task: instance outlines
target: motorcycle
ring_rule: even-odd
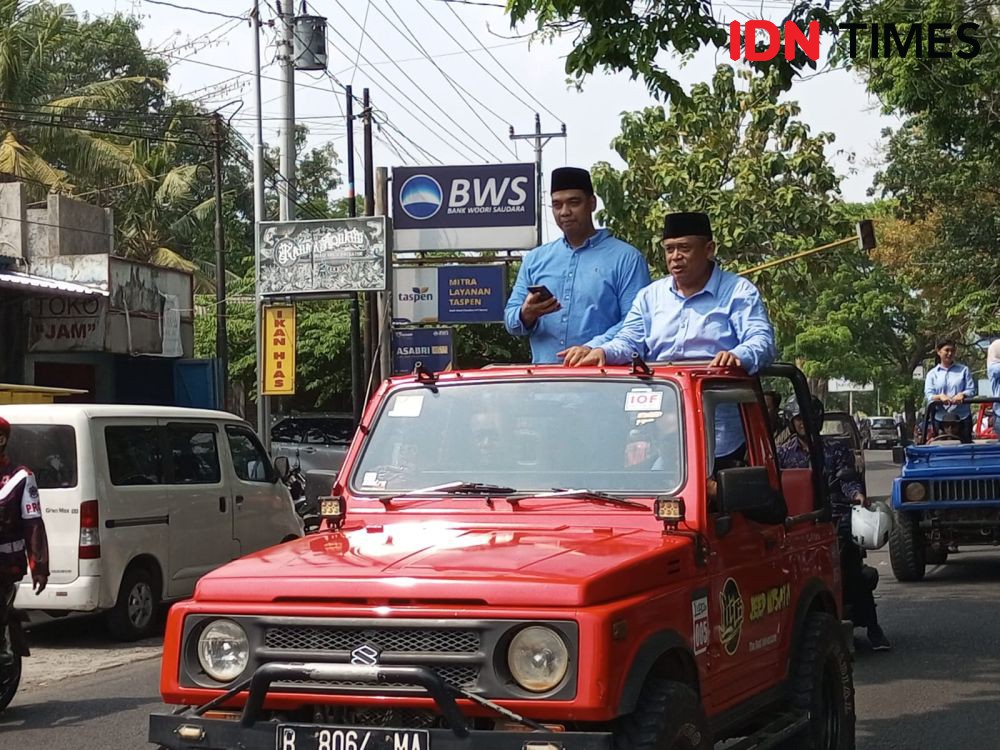
[[[13,660],[9,663],[0,663],[0,714],[4,711],[14,698],[19,687],[22,671],[22,658],[30,655],[21,624],[21,619],[26,619],[26,614],[11,609],[8,619],[6,638],[13,654]]]
[[[306,496],[306,480],[301,471],[301,464],[296,450],[296,462],[294,466],[290,465],[288,459],[282,455],[274,459],[275,467],[289,491],[293,501],[293,506],[297,514],[302,518],[305,534],[317,533],[320,527],[321,518],[314,503],[310,502]]]

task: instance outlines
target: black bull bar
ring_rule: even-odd
[[[612,734],[604,732],[563,732],[526,728],[521,731],[473,730],[455,700],[456,692],[430,668],[412,666],[364,666],[348,664],[271,662],[260,666],[251,678],[217,699],[188,713],[151,714],[149,726],[149,742],[171,750],[274,750],[278,745],[278,722],[259,720],[266,697],[273,683],[285,681],[347,681],[373,683],[401,683],[422,687],[434,700],[449,727],[428,729],[431,750],[612,750]],[[206,718],[202,715],[248,687],[249,691],[239,720]],[[316,692],[333,693],[328,686],[316,686]],[[366,725],[357,729],[373,729]]]

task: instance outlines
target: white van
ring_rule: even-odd
[[[107,610],[109,630],[124,641],[140,638],[155,629],[158,602],[189,597],[201,575],[235,558],[302,535],[302,523],[266,452],[249,426],[234,415],[216,411],[168,407],[109,405],[32,404],[0,407],[0,414],[11,423],[10,459],[31,469],[37,478],[49,545],[51,576],[43,594],[33,594],[29,579],[20,586],[15,602],[16,608],[53,612],[93,612]]]

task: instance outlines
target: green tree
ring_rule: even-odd
[[[729,28],[714,16],[712,4],[697,0],[645,0],[637,3],[620,0],[508,0],[507,6],[513,26],[532,17],[542,35],[569,33],[575,35],[573,49],[566,58],[566,72],[579,82],[598,68],[629,72],[633,78],[641,78],[654,96],[665,98],[684,98],[685,92],[663,63],[672,57],[687,58],[705,46],[728,47]],[[837,19],[824,3],[796,2],[789,5],[787,19],[805,29],[811,21],[817,21],[824,32],[835,32]],[[792,61],[786,61],[783,55],[777,55],[774,60],[754,64],[758,71],[771,73],[775,83],[787,89],[797,72],[806,67],[815,68],[817,64],[800,50]]]
[[[133,158],[129,139],[102,132],[105,128],[91,116],[96,113],[129,112],[137,101],[162,87],[162,82],[143,74],[133,75],[131,70],[102,69],[92,58],[91,76],[83,75],[83,64],[77,44],[82,27],[69,6],[43,2],[29,5],[21,0],[0,0],[0,171],[36,186],[35,194],[49,189],[68,191],[75,186],[96,185],[139,180],[148,176]]]

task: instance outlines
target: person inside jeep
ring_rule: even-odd
[[[929,443],[951,443],[963,441],[961,420],[952,412],[946,412],[938,423],[940,432],[931,439]]]
[[[838,532],[845,609],[850,607],[850,617],[856,627],[865,627],[873,651],[891,650],[891,645],[878,622],[872,586],[864,572],[861,549],[851,537],[852,505],[859,504],[863,507],[871,507],[855,471],[853,456],[845,444],[819,437],[824,457],[824,469],[830,486],[840,488],[833,495],[833,513]],[[802,414],[802,407],[793,397],[786,406],[795,435],[778,448],[778,461],[781,468],[806,468],[810,466],[810,442]],[[813,397],[811,404],[812,412],[818,426],[823,423],[824,407],[817,397]],[[852,475],[848,480],[838,478]]]

